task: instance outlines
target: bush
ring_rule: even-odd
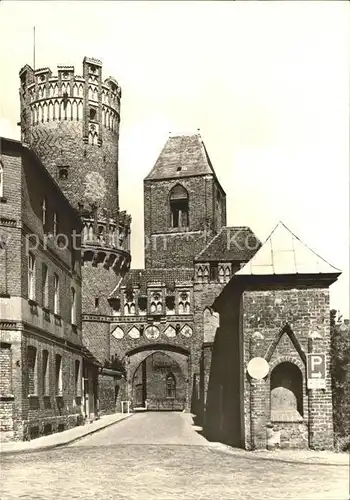
[[[350,434],[347,435],[342,437],[336,437],[335,442],[335,450],[339,452],[341,452],[350,451]]]

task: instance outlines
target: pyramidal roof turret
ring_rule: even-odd
[[[211,162],[205,146],[199,133],[188,135],[171,135],[166,142],[152,170],[145,179],[146,180],[176,179],[185,177],[210,174],[216,176]]]
[[[335,277],[341,274],[341,271],[334,267],[312,250],[296,236],[280,221],[270,235],[250,261],[245,264],[234,276],[298,275],[334,275]]]

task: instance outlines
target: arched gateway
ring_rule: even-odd
[[[188,372],[188,354],[177,350],[170,350],[165,347],[162,349],[147,349],[130,353],[128,357],[127,370],[127,374],[129,398],[132,403],[133,409],[143,407],[149,410],[162,411],[181,411],[185,409],[188,401],[188,394],[189,390],[188,383],[189,379]]]

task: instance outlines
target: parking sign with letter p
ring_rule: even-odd
[[[308,389],[325,389],[326,373],[326,354],[310,353],[307,356],[307,385]]]

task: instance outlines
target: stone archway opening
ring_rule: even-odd
[[[155,351],[141,361],[134,373],[132,381],[132,400],[134,408],[144,408],[151,411],[180,411],[185,410],[187,389],[187,380],[178,362],[169,354],[159,351]]]

